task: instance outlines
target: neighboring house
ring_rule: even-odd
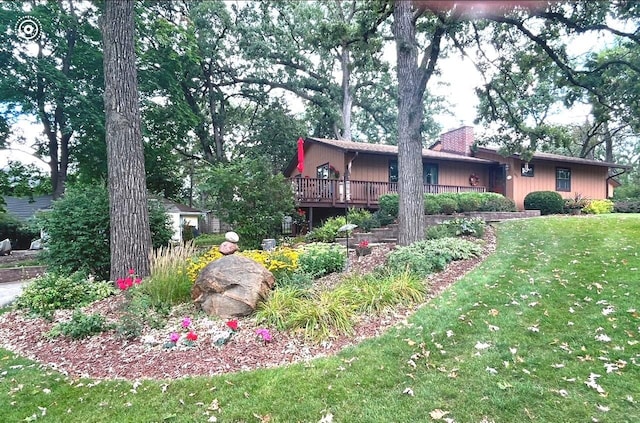
[[[182,242],[183,239],[182,232],[184,226],[189,225],[199,232],[200,228],[199,225],[200,219],[204,214],[202,211],[164,198],[160,198],[159,201],[161,201],[167,213],[170,217],[174,234],[173,235],[172,240],[178,242]]]
[[[443,134],[430,149],[422,149],[424,193],[460,192],[498,192],[514,200],[518,209],[524,209],[524,198],[529,192],[544,190],[557,191],[565,198],[572,198],[577,193],[592,199],[603,199],[610,196],[615,183],[613,177],[622,173],[629,167],[604,162],[543,153],[536,153],[528,164],[516,156],[504,157],[491,148],[474,148],[473,128],[466,126]],[[295,156],[283,173],[291,179],[298,207],[309,210],[309,218],[312,222],[337,213],[338,209],[353,207],[377,209],[380,195],[397,192],[398,171],[397,146],[324,139],[308,137],[300,147],[305,154]],[[303,170],[299,170],[299,156],[303,156]],[[349,175],[345,178],[345,172],[350,167]]]
[[[5,196],[4,200],[6,204],[6,210],[8,214],[22,221],[26,221],[34,217],[37,212],[50,209],[53,202],[53,195],[44,195],[32,198],[28,197],[15,197]]]

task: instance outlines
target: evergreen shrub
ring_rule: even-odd
[[[565,201],[560,194],[554,191],[535,191],[526,195],[524,201],[525,210],[540,210],[541,215],[558,214],[563,213]]]

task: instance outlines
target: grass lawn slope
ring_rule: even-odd
[[[158,381],[107,381],[73,380],[0,349],[0,407],[3,421],[112,422],[392,422],[640,422],[640,215],[611,215],[592,217],[556,217],[506,222],[499,226],[497,251],[480,266],[435,300],[424,306],[405,324],[334,357],[288,367],[205,378]]]

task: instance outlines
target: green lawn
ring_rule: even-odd
[[[507,222],[498,226],[498,251],[479,267],[438,298],[419,310],[407,323],[378,338],[344,351],[339,356],[287,367],[217,377],[148,382],[73,380],[0,349],[0,406],[3,422],[32,420],[64,422],[209,422],[316,422],[320,420],[340,422],[414,422],[418,421],[479,422],[639,422],[640,414],[640,215],[608,215],[595,217],[557,217]]]

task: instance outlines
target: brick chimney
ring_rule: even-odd
[[[470,155],[471,147],[474,142],[474,131],[472,126],[465,126],[460,128],[449,131],[440,135],[441,151],[446,152],[464,155]]]

